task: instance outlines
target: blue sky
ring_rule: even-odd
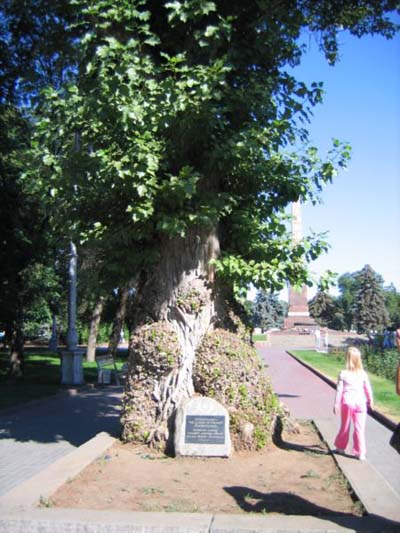
[[[331,245],[330,251],[311,265],[311,270],[319,274],[328,268],[340,274],[359,270],[367,263],[384,278],[385,285],[392,283],[400,290],[400,35],[390,41],[377,36],[368,36],[358,39],[344,32],[340,38],[340,61],[333,67],[329,66],[311,36],[309,43],[309,50],[300,67],[295,69],[295,76],[302,81],[323,81],[326,92],[323,103],[316,108],[310,128],[312,142],[325,154],[333,137],[352,144],[352,158],[346,171],[341,173],[322,193],[322,205],[303,205],[303,233],[307,234],[310,228],[317,232],[328,231],[328,239]],[[316,292],[310,289],[309,296]]]

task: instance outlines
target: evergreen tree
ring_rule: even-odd
[[[383,289],[383,282],[382,277],[377,274],[369,265],[365,265],[359,273],[357,277],[358,289],[353,308],[355,325],[359,333],[367,333],[374,330],[381,331],[385,329],[389,322],[389,316],[385,304],[385,299]]]
[[[263,330],[267,330],[271,328],[278,328],[282,327],[287,308],[287,304],[278,300],[278,295],[270,291],[266,291],[260,290],[257,294],[253,309],[253,319],[255,327],[259,327]]]
[[[310,314],[320,326],[327,327],[338,330],[342,329],[344,320],[342,312],[335,299],[325,291],[319,290],[309,303],[309,308]]]

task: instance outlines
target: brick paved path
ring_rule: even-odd
[[[293,418],[306,419],[327,418],[337,429],[339,421],[338,417],[334,416],[332,411],[335,393],[333,388],[289,355],[284,349],[266,347],[259,344],[258,349],[261,356],[268,366],[267,373],[270,377],[274,389],[282,401],[289,409]],[[366,434],[367,446],[368,446],[367,459],[383,476],[400,496],[400,455],[389,444],[392,432],[368,415]]]
[[[62,456],[70,452],[102,431],[118,436],[120,431],[119,414],[119,407],[122,389],[118,387],[105,387],[100,389],[82,389],[78,394],[73,391],[62,393],[40,401],[0,412],[0,496],[27,479],[31,477]]]

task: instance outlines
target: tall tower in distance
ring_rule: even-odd
[[[299,291],[289,285],[289,305],[288,314],[284,321],[284,329],[291,329],[296,327],[308,329],[316,326],[314,320],[310,317],[308,305],[307,292],[307,286],[305,284]],[[302,227],[301,208],[300,201],[292,202],[292,238],[294,245],[300,242],[302,238]]]

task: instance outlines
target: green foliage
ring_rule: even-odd
[[[343,328],[344,324],[343,314],[335,299],[327,293],[319,290],[309,303],[310,314],[317,322],[321,326],[339,330]]]
[[[348,330],[352,329],[354,323],[353,310],[354,301],[358,288],[357,272],[353,273],[345,273],[338,278],[338,286],[340,293],[338,300],[338,305],[342,313],[344,328]]]
[[[198,350],[193,372],[193,380],[196,392],[214,398],[225,406],[230,414],[230,428],[235,449],[260,449],[270,442],[276,418],[283,415],[279,400],[272,390],[269,380],[265,374],[255,349],[232,333],[221,329],[217,329],[205,336],[201,345]],[[245,428],[250,425],[252,429],[247,435]],[[215,372],[215,368],[222,368],[223,372]]]
[[[367,346],[364,346],[362,350],[363,354],[363,359],[364,365],[368,371],[394,382],[395,382],[396,371],[399,360],[397,349],[385,350],[381,350]]]
[[[21,176],[23,167],[26,163],[26,153],[30,130],[29,123],[14,106],[7,104],[0,104],[0,195],[2,199],[2,208],[0,214],[0,220],[2,244],[0,248],[0,327],[6,329],[9,335],[17,328],[26,329],[28,334],[35,335],[39,327],[50,323],[51,310],[49,305],[58,297],[60,288],[59,281],[50,253],[51,233],[47,223],[46,214],[39,197],[33,195]]]
[[[389,317],[386,309],[381,277],[375,273],[373,269],[368,264],[358,273],[357,278],[358,290],[353,305],[354,321],[357,328],[358,332],[369,332],[373,330],[382,331],[388,325]]]
[[[384,287],[384,291],[385,305],[389,315],[389,319],[390,323],[389,325],[391,329],[396,330],[400,325],[400,292],[398,292],[392,283],[389,287]]]
[[[273,328],[279,328],[283,326],[284,317],[286,316],[287,308],[286,302],[279,301],[277,294],[266,291],[258,291],[256,297],[253,308],[253,323],[255,327],[259,327],[263,330],[267,330]]]
[[[320,160],[304,126],[322,97],[321,83],[307,86],[291,77],[284,68],[300,61],[303,50],[297,38],[305,27],[321,34],[321,45],[330,61],[335,61],[338,24],[359,35],[372,30],[389,35],[394,29],[384,15],[390,6],[378,10],[374,2],[363,2],[365,10],[348,9],[336,2],[329,2],[330,10],[310,4],[293,5],[252,3],[178,2],[165,3],[93,1],[75,0],[70,4],[79,23],[65,26],[68,37],[75,32],[79,67],[76,79],[62,85],[59,90],[47,89],[38,111],[37,126],[32,147],[32,166],[27,175],[35,178],[36,192],[46,198],[53,225],[61,230],[67,217],[73,237],[101,249],[110,265],[122,265],[132,272],[146,271],[157,257],[159,238],[185,236],[189,227],[219,226],[224,237],[222,256],[215,261],[217,274],[228,282],[238,296],[251,281],[256,287],[280,289],[289,281],[295,284],[311,283],[304,260],[313,260],[328,247],[322,236],[310,236],[294,246],[286,230],[285,206],[296,199],[317,201],[320,190],[345,166],[350,154],[349,147],[335,140],[326,160]]]

